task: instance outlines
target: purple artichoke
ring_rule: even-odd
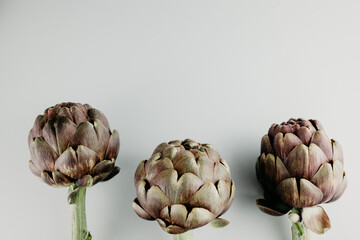
[[[189,139],[182,141],[178,140],[160,144],[155,150],[149,160],[142,161],[137,168],[134,179],[136,187],[137,197],[133,202],[133,207],[136,213],[141,217],[147,220],[156,220],[165,231],[172,234],[179,234],[187,231],[207,224],[211,221],[213,225],[224,226],[229,222],[218,217],[225,213],[230,206],[234,197],[235,191],[235,185],[231,178],[229,166],[225,160],[221,158],[218,152],[210,144],[200,144]]]
[[[305,120],[300,118],[298,119],[291,119],[280,124],[273,124],[270,128],[267,135],[262,138],[261,145],[261,156],[257,159],[256,170],[258,181],[264,192],[264,199],[257,200],[257,204],[260,210],[271,215],[279,216],[285,214],[291,209],[296,209],[300,216],[300,220],[312,231],[318,233],[322,233],[330,228],[330,222],[325,212],[318,204],[334,201],[338,199],[343,193],[347,185],[347,181],[343,167],[344,162],[342,149],[339,143],[333,139],[329,139],[319,121],[315,120]]]
[[[44,114],[37,117],[28,137],[28,141],[31,155],[31,159],[29,162],[30,169],[34,175],[38,176],[46,183],[52,186],[67,186],[74,184],[80,187],[87,187],[111,178],[119,172],[119,168],[115,164],[119,149],[119,135],[116,130],[110,131],[109,123],[103,113],[87,104],[83,105],[78,103],[61,103],[49,108],[45,110]]]

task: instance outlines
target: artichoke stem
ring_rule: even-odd
[[[301,222],[299,222],[293,223],[291,228],[292,232],[292,240],[310,240],[310,235],[306,226],[302,220]]]
[[[193,239],[193,235],[191,230],[188,231],[181,234],[174,234],[173,236],[173,240],[191,240]]]
[[[70,187],[69,191],[73,191],[74,193],[71,199],[70,205],[72,210],[72,240],[91,240],[91,236],[89,232],[87,230],[86,213],[85,208],[85,204],[86,188],[82,187],[78,187],[74,186],[70,186]],[[74,191],[77,187],[78,189],[79,190],[75,191]]]

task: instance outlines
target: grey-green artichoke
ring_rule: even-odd
[[[28,136],[28,140],[31,156],[29,163],[30,169],[35,175],[39,177],[46,183],[52,186],[68,186],[74,183],[78,186],[83,187],[91,186],[101,181],[109,180],[119,172],[119,168],[115,164],[119,149],[119,135],[117,131],[110,131],[109,123],[103,113],[87,104],[83,105],[78,103],[61,103],[49,108],[45,110],[44,114],[37,117],[33,126]]]
[[[224,226],[228,221],[217,218],[227,211],[233,200],[235,192],[235,185],[231,178],[229,166],[225,160],[221,158],[218,152],[210,144],[201,144],[189,139],[182,141],[178,140],[160,144],[155,150],[149,160],[142,161],[139,165],[135,173],[134,179],[136,188],[137,197],[133,202],[133,208],[138,215],[143,218],[149,220],[156,220],[165,231],[172,234],[179,234],[184,232],[207,224],[212,221]]]
[[[318,233],[323,233],[330,228],[330,221],[324,210],[318,204],[334,201],[338,199],[343,193],[347,185],[347,181],[343,167],[344,162],[342,149],[339,143],[333,139],[329,139],[319,121],[315,120],[293,119],[279,124],[273,124],[270,128],[267,135],[262,138],[261,145],[261,156],[257,159],[256,170],[258,181],[264,192],[264,199],[257,200],[257,204],[260,210],[266,213],[277,216],[287,213],[290,209],[294,209],[299,213],[300,217],[299,221],[303,222],[312,231]]]

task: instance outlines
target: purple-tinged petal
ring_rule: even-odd
[[[159,218],[156,219],[159,225],[160,225],[162,229],[168,233],[173,234],[179,234],[183,233],[187,231],[187,229],[180,226],[170,224],[170,225],[164,222],[164,220],[163,220]]]
[[[153,216],[157,219],[160,215],[160,212],[164,207],[172,205],[171,201],[158,186],[152,186],[147,192],[146,199],[146,203],[145,205],[141,204],[144,208],[149,214],[149,215]]]
[[[155,220],[152,216],[147,213],[141,206],[137,198],[133,200],[132,207],[136,214],[140,217],[146,220]]]
[[[29,168],[34,175],[38,177],[40,177],[40,170],[36,168],[31,160],[29,160]]]
[[[335,201],[340,198],[343,194],[347,186],[347,179],[344,171],[343,175],[343,179],[341,184],[338,188],[335,194],[331,200],[328,202],[332,202]]]
[[[88,118],[86,116],[84,111],[83,111],[79,108],[75,106],[71,106],[73,107],[70,107],[70,112],[72,116],[73,122],[77,125],[79,125],[81,122],[88,121]]]
[[[93,145],[94,146],[90,148],[97,152],[100,158],[100,159],[104,159],[106,150],[109,143],[110,135],[110,131],[102,122],[97,119],[94,122],[94,127],[97,137],[97,143]]]
[[[192,173],[186,173],[181,176],[176,184],[177,192],[177,194],[173,202],[176,203],[183,203],[185,202],[196,193],[199,189],[204,183],[200,178]]]
[[[214,218],[214,214],[208,210],[204,208],[198,207],[194,208],[193,208],[189,214],[186,220],[185,227],[190,228],[197,228],[203,226],[207,224]]]
[[[337,160],[343,163],[344,165],[343,150],[340,144],[340,143],[332,139],[331,142],[332,146],[333,158],[331,159],[336,160]]]
[[[104,178],[110,173],[113,168],[115,163],[114,160],[114,159],[110,160],[105,160],[101,161],[95,165],[96,166],[92,168],[90,172],[92,176],[96,176],[99,175],[103,178]]]
[[[323,130],[317,130],[319,131],[315,132],[311,140],[311,143],[318,145],[325,154],[330,161],[332,158],[332,150],[331,141]]]
[[[55,162],[58,156],[56,152],[54,150],[43,138],[39,137],[31,141],[30,145],[30,149],[33,165],[40,171],[46,171],[50,172],[54,171]]]
[[[296,180],[296,178],[288,178],[284,180],[277,186],[276,191],[278,197],[286,204],[290,206],[294,206],[296,207],[300,205],[299,198],[299,192]]]
[[[322,164],[328,162],[328,160],[326,156],[322,150],[318,147],[318,145],[311,143],[308,148],[309,150],[309,154],[310,158],[309,167],[307,174],[307,175],[303,176],[307,179],[311,179],[319,169]]]
[[[309,164],[309,154],[308,147],[303,144],[301,144],[294,148],[287,157],[284,162],[288,170],[290,175],[299,178],[303,177],[308,176]]]
[[[76,147],[80,145],[83,145],[95,151],[96,151],[97,146],[98,142],[98,138],[95,130],[93,125],[89,122],[82,122],[78,127],[75,133],[69,143],[69,147]]]
[[[313,131],[307,127],[303,126],[304,127],[300,127],[298,131],[296,132],[298,136],[302,142],[303,144],[308,145],[312,136],[315,131],[312,127]]]
[[[43,181],[47,184],[51,186],[55,186],[54,187],[56,186],[54,180],[49,176],[48,172],[43,171],[40,176],[42,180]]]
[[[321,121],[311,119],[309,120],[316,129],[317,130],[324,130],[324,129],[321,123],[319,122]]]
[[[301,144],[302,144],[302,142],[295,134],[291,133],[286,133],[284,136],[283,133],[279,133],[274,137],[273,144],[273,149],[277,157],[278,156],[284,160],[295,147]]]
[[[88,174],[83,176],[77,180],[76,185],[80,187],[89,187],[93,185],[94,180],[91,175]]]
[[[333,171],[332,167],[330,163],[324,163],[313,177],[312,176],[311,182],[315,184],[322,192],[323,194],[323,198],[321,202],[325,202],[329,201],[332,197],[334,193],[333,192],[333,180],[334,176],[333,175]]]
[[[276,174],[275,181],[276,185],[283,181],[285,179],[290,177],[290,175],[282,160],[278,157],[276,157]]]
[[[96,109],[92,108],[90,109],[89,109],[87,113],[89,117],[89,119],[93,121],[98,120],[108,129],[110,129],[109,123],[108,122],[104,114],[100,111]]]
[[[57,114],[57,118],[61,117],[65,117],[69,119],[71,121],[73,121],[73,119],[68,107],[61,107],[58,113]]]
[[[321,190],[314,185],[314,184],[307,180],[303,178],[301,179],[300,180],[300,204],[296,207],[307,207],[316,205],[320,203],[323,198],[323,194]]]
[[[117,158],[120,146],[120,143],[119,134],[117,130],[113,130],[112,134],[111,134],[109,142],[107,148],[106,152],[105,159],[110,159],[114,158],[115,159]]]
[[[265,199],[260,199],[256,200],[257,207],[263,212],[270,215],[275,216],[280,216],[285,214],[290,211],[290,209],[293,207],[284,204],[280,202],[277,202],[269,201]]]
[[[45,124],[45,119],[43,115],[38,115],[34,123],[32,130],[31,138],[40,137],[41,135],[42,130]]]
[[[266,153],[264,154],[273,153],[273,151],[270,139],[268,135],[264,135],[261,141],[261,153]]]
[[[77,128],[77,127],[69,118],[65,117],[58,117],[55,122],[54,125],[57,141],[58,147],[57,145],[58,153],[61,154],[67,147],[69,142],[75,133]]]
[[[323,208],[319,206],[315,206],[311,207],[306,207],[302,209],[302,218],[306,226],[312,231],[318,234],[322,234],[326,232],[327,230],[331,228],[330,220]]]
[[[57,141],[55,129],[53,123],[54,125],[54,121],[53,120],[49,120],[51,121],[46,122],[43,129],[42,130],[42,135],[44,139],[54,150],[58,155],[59,153]]]
[[[164,142],[160,144],[155,148],[155,149],[153,153],[154,154],[161,152],[166,148],[169,144],[165,142]]]
[[[72,183],[65,175],[58,171],[56,171],[52,173],[52,177],[54,181],[57,186],[65,186],[63,187],[71,185]]]

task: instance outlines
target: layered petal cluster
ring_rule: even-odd
[[[115,164],[120,145],[118,132],[114,130],[111,132],[109,124],[103,113],[87,104],[83,105],[78,103],[61,103],[49,108],[45,110],[43,115],[38,115],[33,126],[28,136],[28,141],[31,157],[29,164],[30,169],[34,175],[38,176],[46,183],[52,186],[68,186],[74,183],[79,186],[84,187],[91,186],[101,181],[109,180],[119,172],[119,168]]]
[[[229,166],[225,160],[221,158],[218,152],[210,144],[201,144],[189,139],[182,141],[178,140],[160,144],[155,150],[149,159],[141,162],[136,171],[134,178],[137,193],[137,197],[133,202],[133,207],[136,213],[141,217],[148,220],[156,220],[165,231],[172,234],[179,234],[184,232],[207,224],[225,213],[230,206],[233,200],[235,192],[235,185],[231,178]]]
[[[293,207],[300,208],[311,207],[323,203],[337,200],[343,193],[347,185],[347,181],[343,167],[344,162],[342,149],[340,145],[337,141],[328,138],[321,123],[316,120],[305,120],[300,118],[298,119],[291,119],[280,124],[273,124],[270,128],[267,135],[262,138],[261,145],[261,154],[256,163],[256,172],[259,183],[264,191],[264,195],[265,199],[258,200],[258,207],[263,211],[272,215],[281,215],[286,213]],[[310,216],[308,209],[306,216]]]

